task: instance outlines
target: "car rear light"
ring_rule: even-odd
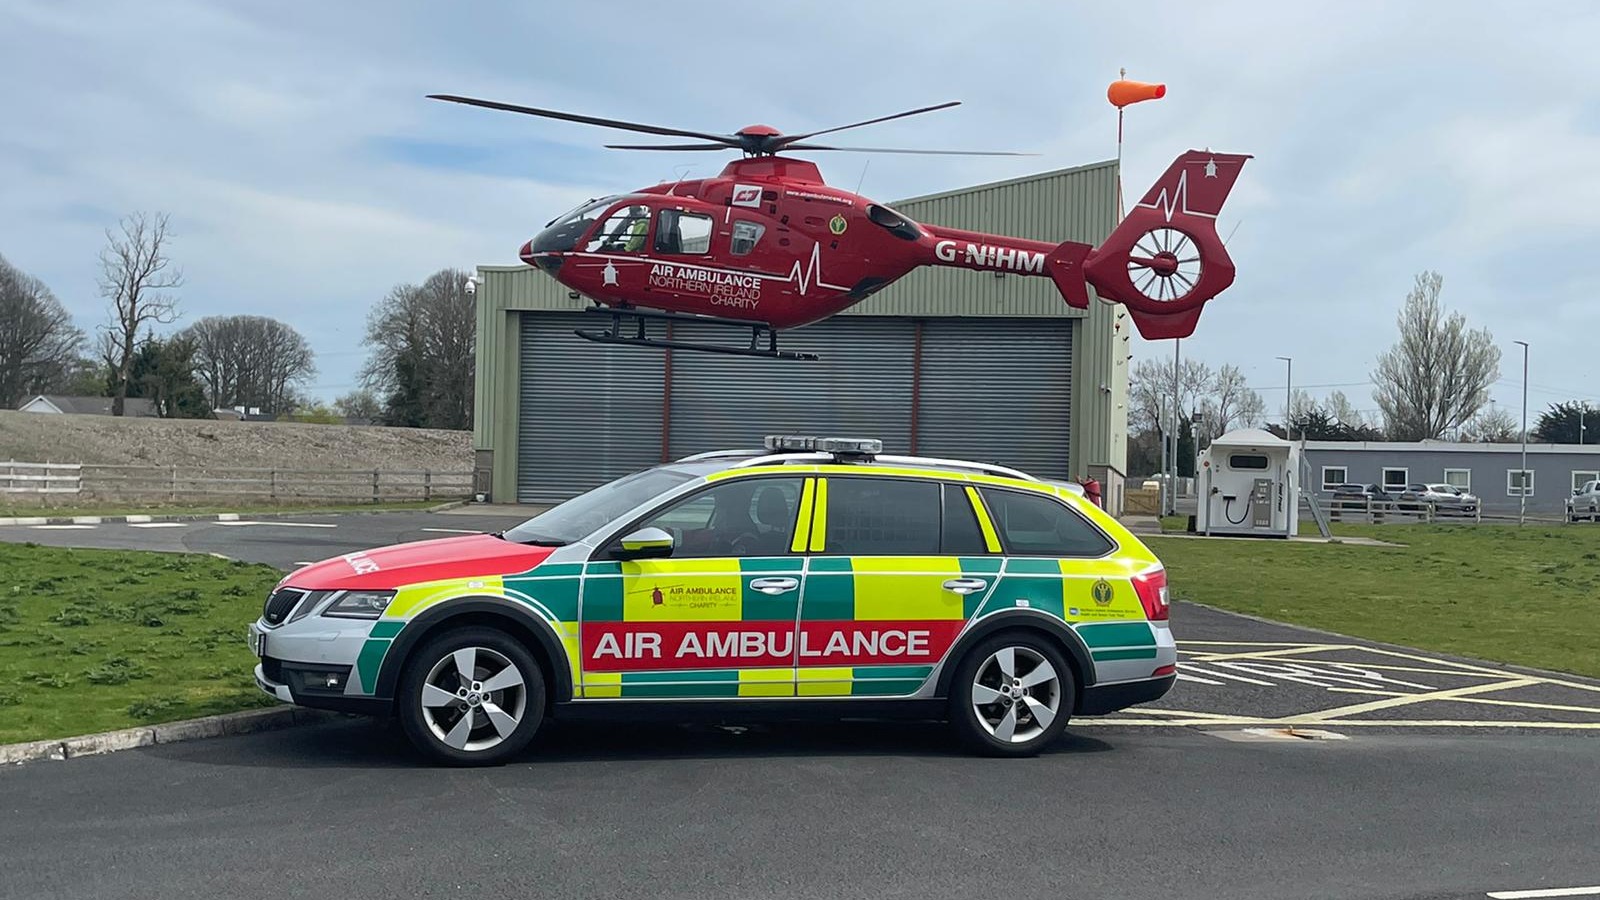
[[[1176,673],[1176,664],[1170,664],[1156,668],[1151,675],[1152,678],[1173,675]]]
[[[1169,619],[1169,604],[1167,580],[1164,569],[1157,569],[1133,577],[1132,582],[1136,592],[1144,608],[1147,618],[1152,621],[1164,621]]]

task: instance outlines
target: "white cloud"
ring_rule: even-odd
[[[1451,10],[1370,2],[1325,7],[1262,2],[1063,7],[1058,3],[895,2],[852,7],[847,28],[834,7],[716,2],[695,7],[555,5],[153,1],[136,5],[13,0],[0,7],[0,83],[25,86],[8,99],[8,127],[0,136],[0,255],[46,279],[86,325],[100,318],[92,265],[105,228],[130,209],[168,209],[179,231],[173,249],[190,276],[187,315],[246,311],[278,315],[306,332],[323,358],[321,383],[349,384],[366,307],[394,284],[442,267],[506,261],[540,223],[588,196],[670,178],[681,163],[707,175],[726,161],[717,154],[620,154],[597,149],[618,133],[425,101],[426,92],[464,93],[653,122],[729,131],[758,120],[795,132],[953,98],[963,107],[861,131],[860,144],[1039,150],[1041,156],[1015,160],[879,157],[866,167],[865,192],[887,200],[1113,157],[1116,120],[1102,93],[1117,71],[1169,84],[1168,98],[1129,110],[1125,192],[1138,194],[1181,149],[1206,146],[1255,154],[1220,223],[1240,270],[1236,287],[1212,304],[1187,352],[1241,366],[1255,383],[1281,386],[1279,355],[1293,355],[1299,383],[1359,382],[1392,332],[1393,311],[1419,269],[1445,273],[1445,298],[1501,337],[1533,340],[1538,383],[1584,387],[1584,337],[1600,328],[1586,251],[1600,225],[1600,184],[1589,163],[1600,155],[1600,60],[1585,47],[1600,11],[1582,2],[1536,13],[1510,2]],[[381,150],[398,139],[482,149],[494,163],[483,170],[413,165]],[[854,186],[866,158],[818,155],[830,181]]]

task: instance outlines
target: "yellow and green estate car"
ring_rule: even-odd
[[[501,762],[526,746],[547,717],[594,715],[874,716],[904,713],[947,720],[980,753],[1032,755],[1060,735],[1072,715],[1103,714],[1163,696],[1174,683],[1176,657],[1163,566],[1147,547],[1075,488],[984,463],[884,455],[877,440],[774,436],[764,449],[705,453],[631,474],[576,497],[505,531],[404,544],[339,556],[301,569],[282,579],[250,630],[260,688],[289,703],[396,717],[421,752],[444,764]]]

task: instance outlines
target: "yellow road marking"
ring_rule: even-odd
[[[1197,662],[1209,662],[1240,659],[1259,659],[1274,658],[1307,652],[1305,647],[1290,647],[1273,650],[1251,651],[1239,653],[1215,653],[1204,655],[1194,655],[1193,659]],[[1362,649],[1353,644],[1319,646],[1317,650],[1339,650]]]
[[[1533,685],[1538,683],[1531,679],[1516,679],[1451,689],[1415,694],[1411,694],[1289,717],[1281,721],[1311,722],[1331,719],[1409,705]]]

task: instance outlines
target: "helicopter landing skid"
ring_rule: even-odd
[[[612,317],[610,328],[600,331],[576,329],[575,335],[594,342],[619,345],[682,350],[764,358],[792,360],[816,360],[820,357],[814,353],[778,350],[777,333],[771,327],[739,320],[634,309],[621,311],[591,306],[584,311]],[[689,323],[751,329],[749,346],[739,346],[648,337],[644,326],[647,320]],[[632,335],[624,333],[624,320],[634,326]]]

